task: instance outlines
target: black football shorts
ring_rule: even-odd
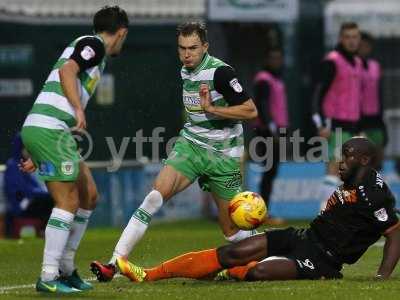
[[[296,264],[298,276],[298,279],[338,279],[343,277],[340,272],[341,266],[328,260],[325,255],[313,240],[308,229],[296,229],[292,227],[284,229],[266,230],[267,242],[267,256],[270,257],[272,256],[283,257],[293,260]]]

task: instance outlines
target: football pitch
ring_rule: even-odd
[[[400,299],[400,267],[396,269],[391,280],[383,282],[375,281],[373,278],[381,259],[382,251],[382,242],[372,246],[364,256],[356,265],[343,267],[344,279],[333,281],[302,281],[272,282],[224,282],[202,281],[183,279],[174,279],[142,284],[133,284],[123,277],[115,278],[111,283],[97,283],[89,270],[89,263],[95,259],[103,261],[108,260],[121,231],[117,229],[90,229],[84,239],[78,252],[77,259],[78,268],[82,277],[91,279],[94,284],[94,290],[74,295],[49,295],[37,293],[33,288],[38,276],[42,256],[43,240],[39,239],[13,240],[0,240],[0,299],[58,299],[62,298],[71,299],[194,299],[212,299],[225,300],[238,299],[242,300],[255,299],[361,299]],[[225,243],[216,223],[203,221],[183,221],[171,223],[153,224],[130,258],[134,262],[144,266],[152,266],[183,252],[215,247]],[[305,226],[307,223],[295,223],[294,226]]]

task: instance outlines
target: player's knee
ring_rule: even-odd
[[[163,203],[163,198],[162,194],[158,191],[153,189],[145,198],[143,203],[149,211],[147,212],[151,213],[155,213],[156,212],[162,207]]]
[[[249,269],[247,274],[246,275],[246,280],[249,281],[271,280],[272,280],[272,275],[269,271],[264,264],[256,264],[255,266]]]
[[[93,186],[89,188],[89,209],[93,210],[96,207],[98,198],[98,192],[96,186]]]
[[[75,213],[79,207],[80,203],[76,193],[68,193],[66,197],[60,201],[59,200],[56,204],[56,207]]]
[[[242,260],[243,260],[243,256],[240,250],[236,245],[237,244],[233,244],[224,246],[218,248],[217,252],[219,261],[221,265],[222,266],[226,268],[232,267],[235,266],[240,265]]]
[[[159,192],[162,197],[163,200],[167,200],[170,198],[171,198],[173,192],[172,187],[165,184],[157,180],[153,183],[153,190]]]

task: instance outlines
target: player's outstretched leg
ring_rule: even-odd
[[[143,236],[148,227],[152,217],[161,207],[163,203],[163,197],[159,191],[153,190],[147,195],[139,208],[135,211],[123,232],[114,250],[113,256],[108,264],[103,264],[100,262],[94,260],[91,264],[91,270],[97,277],[98,281],[103,282],[111,281],[116,273],[116,269],[115,266],[117,258],[122,257],[126,257],[129,255],[133,248]]]
[[[259,235],[248,238],[237,243],[224,246],[219,248],[187,253],[167,261],[153,268],[145,269],[138,267],[122,259],[118,259],[118,265],[121,270],[121,273],[133,281],[153,281],[177,277],[188,278],[201,279],[222,269],[245,265],[253,261],[258,261],[266,256],[266,234],[259,234]],[[139,273],[141,280],[137,280]]]
[[[271,259],[268,258],[260,262],[251,262],[244,266],[239,266],[224,270],[218,273],[214,280],[226,280],[233,279],[243,281],[262,281],[285,280],[292,280],[297,278],[297,271],[296,264],[293,260],[283,257],[275,257]]]
[[[123,232],[115,248],[112,258],[108,264],[104,264],[95,260],[91,264],[91,270],[100,282],[111,281],[117,270],[115,266],[117,258],[124,258],[128,257],[134,247],[141,239],[145,233],[148,227],[152,217],[162,207],[163,203],[175,194],[181,191],[191,184],[190,180],[167,164],[160,172],[154,183],[154,188],[145,198],[139,208],[135,211]]]

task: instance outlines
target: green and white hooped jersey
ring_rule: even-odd
[[[97,38],[104,44],[103,40],[98,36],[81,36],[72,42],[63,52],[53,67],[53,68],[26,119],[23,126],[32,126],[50,129],[55,129],[62,130],[70,128],[74,126],[76,122],[74,109],[64,94],[62,88],[60,81],[59,70],[64,63],[68,60],[74,51],[77,43],[82,39],[88,37]],[[105,67],[105,56],[99,64],[83,71],[78,74],[77,84],[80,96],[80,100],[83,108],[86,108],[88,102],[100,80],[101,75]],[[90,51],[90,48],[83,51]],[[87,53],[90,58],[91,53]],[[85,53],[80,53],[84,57]]]
[[[203,111],[200,105],[200,100],[199,91],[201,83],[207,83],[209,87],[213,106],[229,106],[223,95],[217,92],[214,87],[214,74],[217,68],[223,66],[228,66],[224,62],[206,53],[201,63],[196,69],[191,71],[183,67],[181,71],[181,76],[183,80],[183,101],[187,115],[187,120],[181,132],[182,136],[196,144],[204,148],[220,152],[229,157],[238,158],[242,156],[244,150],[243,141],[243,128],[241,122],[237,120],[226,119]]]

